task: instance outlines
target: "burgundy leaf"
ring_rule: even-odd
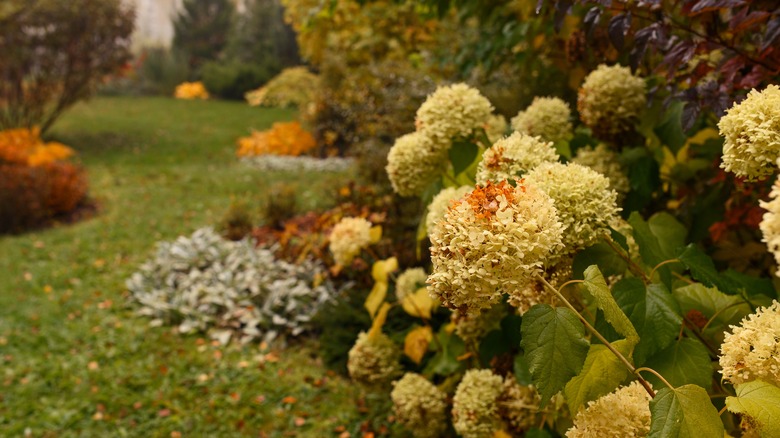
[[[742,11],[746,12],[748,8],[744,8],[739,14],[735,15],[729,23],[729,29],[736,33],[741,32],[762,23],[768,19],[771,14],[765,11],[754,11],[749,14],[743,14]]]
[[[761,48],[761,52],[772,46],[775,41],[780,37],[780,17],[776,17],[767,24],[766,32],[763,38]]]
[[[583,19],[583,23],[588,37],[591,36],[596,24],[598,24],[602,11],[601,7],[595,6],[588,10]]]
[[[623,49],[625,37],[630,27],[631,21],[631,16],[630,11],[626,13],[613,16],[608,25],[608,32],[611,43],[619,50]]]

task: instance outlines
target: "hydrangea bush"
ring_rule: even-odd
[[[260,339],[270,341],[284,335],[297,336],[310,328],[311,317],[335,294],[327,284],[322,282],[323,269],[317,263],[308,260],[296,265],[277,259],[272,249],[258,248],[249,240],[234,242],[225,239],[211,228],[196,230],[189,238],[183,236],[172,242],[161,242],[154,257],[142,265],[126,282],[131,298],[138,306],[137,313],[150,318],[153,325],[175,325],[179,332],[207,331],[214,338],[224,342],[234,337],[244,342]]]

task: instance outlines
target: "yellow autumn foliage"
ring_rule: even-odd
[[[58,142],[44,142],[40,137],[40,129],[36,127],[32,128],[22,128],[0,131],[0,162],[19,164],[30,166],[38,166],[66,160],[75,154],[72,149]]]
[[[176,87],[174,94],[174,97],[178,99],[185,99],[189,100],[198,99],[202,99],[204,100],[209,98],[209,94],[207,90],[202,82],[184,82]]]
[[[316,146],[316,142],[313,136],[302,128],[299,122],[279,122],[273,124],[271,129],[266,131],[254,131],[250,136],[239,138],[238,143],[237,157],[243,157],[265,155],[277,155],[298,156],[311,150]]]

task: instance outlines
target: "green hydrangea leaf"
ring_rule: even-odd
[[[584,271],[584,281],[583,285],[586,289],[594,298],[597,304],[598,308],[602,310],[605,318],[619,334],[623,335],[630,346],[629,351],[640,341],[639,336],[634,326],[618,304],[610,291],[602,274],[597,265],[591,265]]]
[[[780,388],[770,383],[760,380],[753,381],[741,384],[735,386],[737,397],[726,397],[726,406],[729,411],[735,413],[749,416],[756,423],[759,428],[760,437],[776,437],[780,436]]]
[[[454,176],[457,176],[470,167],[477,157],[480,148],[474,143],[463,141],[455,141],[449,151],[450,162],[452,163]]]
[[[686,385],[673,389],[665,387],[658,391],[655,398],[650,402],[651,418],[651,427],[648,438],[696,438],[709,437],[718,438],[724,436],[725,431],[717,410],[710,401],[709,394],[702,388],[695,385]]]
[[[630,376],[630,372],[614,353],[609,350],[607,346],[600,344],[592,344],[590,348],[581,372],[566,384],[564,392],[567,402],[572,412],[576,412],[587,403],[613,391]],[[624,356],[628,356],[632,347],[625,339],[610,344]]]
[[[644,365],[660,373],[674,387],[690,384],[710,388],[712,383],[713,366],[707,348],[699,341],[689,338],[684,338],[679,341],[660,351],[648,360]],[[651,374],[642,374],[657,388],[662,387],[663,383],[655,376]]]
[[[562,389],[569,380],[580,372],[582,368],[589,349],[589,343],[585,336],[585,328],[575,313],[566,308],[554,308],[548,305],[543,304],[534,306],[523,315],[521,327],[522,339],[521,343],[533,381],[541,397],[543,407],[549,401],[552,396]]]

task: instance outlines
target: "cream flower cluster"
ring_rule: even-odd
[[[420,288],[425,286],[428,275],[423,268],[410,268],[401,273],[396,280],[395,291],[396,296],[399,301],[403,300],[408,295],[413,294]]]
[[[411,196],[420,195],[432,183],[437,179],[446,166],[447,152],[449,144],[435,141],[430,137],[420,132],[415,132],[401,136],[397,139],[388,153],[386,171],[395,192],[403,196]]]
[[[767,245],[770,252],[773,253],[777,264],[780,265],[780,179],[774,183],[771,193],[770,191],[770,202],[761,201],[760,206],[767,210],[762,219],[760,226],[763,236],[763,240]],[[775,274],[780,275],[780,270]]]
[[[552,143],[543,140],[539,137],[534,137],[518,132],[514,132],[510,136],[500,139],[483,153],[483,157],[478,166],[476,178],[478,184],[483,184],[489,181],[497,182],[508,179],[517,178],[533,169],[540,164],[546,162],[554,162],[558,160],[558,155]]]
[[[504,379],[504,388],[501,396],[497,402],[500,416],[511,428],[514,432],[522,432],[539,425],[539,414],[544,412],[540,410],[541,397],[533,386],[525,386],[518,383],[514,376],[510,375]],[[550,403],[545,410],[546,411],[554,407],[554,403]]]
[[[347,366],[350,377],[355,381],[368,386],[381,385],[389,382],[400,373],[400,351],[391,339],[382,333],[371,339],[365,332],[361,332],[358,336],[356,343],[349,352]]]
[[[749,179],[763,179],[774,173],[776,161],[780,158],[780,88],[776,85],[770,85],[762,91],[752,90],[744,101],[735,105],[720,119],[718,126],[721,134],[725,139],[721,167],[737,176]]]
[[[603,175],[587,167],[574,163],[563,164],[559,163],[542,163],[527,175],[525,182],[530,186],[538,187],[552,198],[561,222],[564,226],[563,242],[565,246],[565,252],[570,254],[596,243],[600,237],[609,234],[608,226],[615,218],[620,210],[616,204],[617,193],[610,188],[610,181]]]
[[[559,98],[553,97],[535,97],[531,105],[524,110],[518,113],[511,121],[511,125],[513,130],[533,136],[539,136],[543,139],[550,142],[569,141],[573,136],[573,130],[571,110],[569,104]]]
[[[506,315],[507,311],[503,304],[497,304],[490,308],[481,312],[473,314],[461,314],[455,311],[451,315],[451,319],[455,326],[455,333],[468,345],[476,345],[486,334],[495,329],[500,328],[500,322]]]
[[[370,230],[372,226],[368,220],[362,218],[346,217],[334,226],[329,236],[329,247],[335,261],[342,266],[348,266],[354,258],[363,249],[371,243]]]
[[[462,83],[439,87],[430,95],[417,111],[415,123],[418,131],[438,140],[438,141],[449,142],[455,137],[467,137],[476,129],[484,126],[491,116],[493,108],[490,102],[476,89]]]
[[[578,93],[578,108],[582,122],[593,130],[594,134],[609,137],[621,133],[631,126],[638,117],[646,104],[646,93],[644,80],[633,75],[628,67],[616,66],[607,66],[602,64],[587,76]]]
[[[576,155],[572,161],[595,170],[608,178],[610,183],[610,188],[616,191],[621,198],[629,192],[630,188],[630,182],[619,161],[619,155],[604,144],[599,144],[595,148],[589,147],[582,148],[578,150]]]
[[[483,187],[479,186],[462,199],[451,204],[443,220],[439,222],[430,235],[433,272],[428,279],[429,291],[447,307],[469,313],[488,308],[500,300],[502,293],[520,285],[536,274],[541,272],[546,258],[562,249],[563,226],[559,220],[552,199],[542,191],[518,181],[516,187],[504,181],[497,184],[489,182]]]
[[[498,140],[503,137],[508,129],[509,125],[506,119],[503,115],[497,114],[492,114],[488,119],[484,127],[488,138],[492,143]]]
[[[547,304],[555,306],[560,302],[557,296],[540,278],[530,278],[516,287],[507,291],[509,296],[508,301],[510,305],[514,307],[519,315],[522,315],[532,307],[538,304]],[[554,257],[552,258],[556,263],[549,267],[545,267],[545,271],[541,274],[545,281],[557,288],[570,279],[572,274],[572,261],[571,257],[566,257],[560,258]]]
[[[579,411],[574,419],[574,426],[566,432],[566,438],[608,438],[645,437],[649,435],[651,419],[651,414],[649,404],[651,397],[637,381],[588,403],[587,408]]]
[[[467,371],[457,388],[453,400],[453,407],[452,411],[454,428],[458,434],[465,438],[488,438],[493,436],[494,432],[501,429],[502,423],[499,414],[497,401],[502,394],[504,385],[503,379],[487,369],[471,370]]]
[[[396,419],[401,424],[416,437],[425,438],[436,438],[442,436],[447,427],[447,416],[446,411],[447,407],[446,394],[440,390],[423,376],[415,373],[406,373],[401,379],[394,383],[394,387],[390,395],[393,402]]]
[[[731,326],[732,333],[726,333],[721,349],[721,355],[719,361],[722,371],[723,378],[733,384],[748,382],[756,379],[760,379],[780,386],[780,302],[774,301],[771,306],[757,309],[756,313],[747,316],[739,326]]]
[[[430,232],[443,217],[449,206],[451,201],[459,199],[474,189],[472,186],[462,186],[457,188],[453,187],[444,188],[434,197],[428,207],[428,212],[426,216],[426,228],[430,234]]]

